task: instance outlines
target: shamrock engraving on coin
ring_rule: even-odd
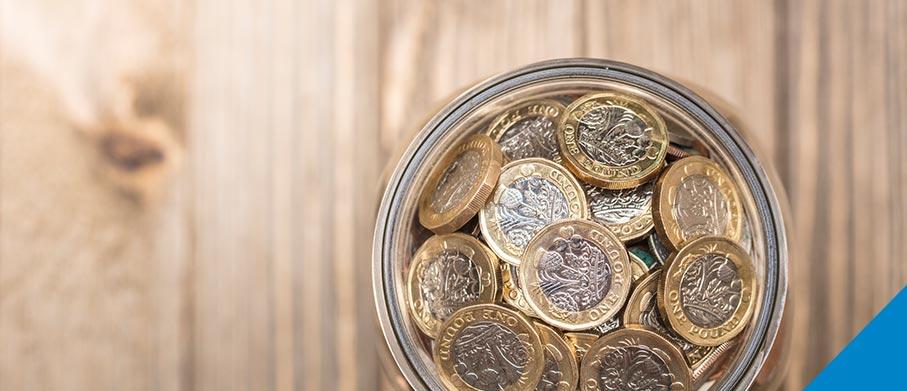
[[[539,317],[548,323],[561,329],[573,331],[589,329],[608,321],[621,309],[629,293],[631,281],[631,274],[629,257],[623,245],[611,231],[595,222],[579,219],[557,221],[545,228],[535,236],[528,246],[519,270],[525,296],[530,306]]]
[[[560,161],[559,150],[556,139],[557,120],[565,108],[561,103],[551,100],[526,101],[497,117],[486,133],[495,141],[499,143],[505,158],[510,161],[535,157],[548,159],[554,161]]]
[[[564,164],[578,177],[586,182],[609,189],[621,189],[634,187],[654,177],[662,167],[665,159],[668,142],[665,122],[656,111],[643,101],[616,93],[597,93],[581,97],[568,106],[560,120],[557,132],[557,139]]]
[[[661,276],[661,270],[656,270],[637,284],[628,300],[623,317],[624,323],[644,326],[656,331],[681,349],[689,365],[694,366],[715,348],[695,345],[685,340],[666,327],[663,322],[657,306],[657,294],[658,282]]]
[[[544,349],[544,366],[543,373],[539,382],[535,388],[538,391],[572,391],[576,390],[578,377],[578,364],[575,358],[575,352],[573,347],[567,344],[563,337],[557,332],[551,328],[541,323],[536,322],[535,325],[539,331]]]
[[[502,285],[502,292],[504,301],[508,304],[521,311],[526,315],[533,317],[537,317],[525,299],[519,279],[519,275],[517,267],[507,263],[502,263],[501,267]]]
[[[580,366],[580,380],[581,390],[593,391],[616,390],[690,390],[691,374],[681,352],[668,341],[656,333],[637,326],[625,326],[627,327],[603,336],[594,343],[584,357]]]
[[[691,242],[670,258],[657,292],[659,309],[675,332],[686,340],[698,345],[717,346],[738,335],[747,324],[753,312],[756,292],[756,281],[751,261],[740,246],[724,237],[704,237]]]
[[[448,388],[455,390],[477,390],[514,391],[534,388],[540,380],[544,366],[544,349],[538,330],[519,313],[501,306],[492,304],[481,304],[463,308],[454,313],[440,328],[440,332],[433,346],[433,357],[440,370],[442,380]]]
[[[444,154],[439,163],[429,175],[419,201],[419,220],[422,225],[436,233],[442,234],[455,231],[468,222],[478,211],[489,197],[500,173],[503,157],[499,147],[489,136],[476,134],[470,137],[453,149]]]
[[[610,229],[624,242],[628,242],[643,236],[653,228],[652,205],[654,183],[650,181],[634,188],[618,190],[610,190],[588,184],[584,185],[587,201],[589,205],[592,219]]]
[[[462,233],[431,236],[416,252],[410,265],[408,277],[408,305],[416,324],[424,333],[432,338],[436,337],[442,322],[458,309],[474,304],[494,302],[497,298],[498,284],[497,274],[498,262],[491,251],[475,238]]]
[[[539,158],[531,158],[514,161],[504,166],[494,193],[479,213],[481,232],[489,246],[502,260],[514,265],[520,265],[522,255],[531,238],[544,227],[556,221],[569,218],[587,218],[588,212],[585,196],[580,185],[572,175],[558,165],[548,160]]]
[[[738,242],[741,236],[743,212],[738,190],[727,174],[716,164],[710,160],[699,156],[692,156],[672,163],[659,178],[655,185],[653,211],[657,232],[665,245],[674,250],[681,248],[685,243],[703,236],[722,236]]]

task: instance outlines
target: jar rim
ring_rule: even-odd
[[[432,146],[455,129],[455,124],[468,113],[502,93],[527,84],[568,77],[614,80],[643,88],[679,106],[717,139],[739,170],[752,195],[756,208],[754,217],[762,221],[766,262],[762,301],[756,314],[752,337],[741,347],[740,358],[730,367],[717,388],[721,390],[750,387],[764,364],[778,333],[787,296],[788,242],[779,199],[771,175],[759,161],[757,156],[732,124],[706,101],[682,85],[654,72],[632,65],[615,61],[589,58],[566,58],[539,62],[495,76],[477,84],[455,98],[425,124],[404,152],[387,183],[378,212],[373,243],[372,276],[376,308],[383,335],[394,360],[412,387],[437,389],[441,385],[431,382],[430,369],[413,358],[418,348],[401,340],[405,333],[399,297],[393,287],[395,271],[389,261],[393,255],[388,242],[399,216],[392,212],[400,208],[400,191],[411,187],[415,171],[423,162]]]

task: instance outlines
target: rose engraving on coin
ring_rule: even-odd
[[[681,283],[682,307],[686,315],[694,324],[704,327],[712,328],[722,324],[728,320],[740,302],[740,296],[743,282],[738,276],[737,266],[725,256],[720,254],[706,254],[697,258],[684,272]]]
[[[436,213],[442,213],[446,212],[456,205],[465,195],[469,190],[471,186],[478,178],[481,158],[481,154],[474,150],[467,150],[458,156],[445,170],[442,174],[438,183],[437,189],[431,197],[430,206]]]
[[[481,390],[503,390],[508,386],[517,382],[524,372],[529,360],[529,353],[525,345],[513,331],[499,324],[490,322],[479,322],[464,328],[453,346],[454,368],[462,380],[471,386]]]
[[[479,219],[482,236],[499,258],[513,265],[520,265],[521,256],[529,242],[541,229],[557,221],[569,218],[586,218],[589,213],[582,187],[571,174],[552,161],[540,158],[530,158],[511,162],[504,167],[494,193],[479,213]]]
[[[676,206],[672,210],[674,217],[678,222],[685,237],[695,237],[719,235],[725,232],[728,221],[728,201],[715,184],[703,175],[697,175],[686,176],[681,182],[676,193]]]
[[[560,189],[548,180],[535,176],[518,179],[506,188],[500,198],[496,213],[502,229],[510,242],[519,247],[524,247],[539,230],[551,222],[563,219],[569,216],[568,204],[565,196]]]
[[[432,315],[439,319],[445,319],[461,307],[478,299],[482,290],[478,268],[472,261],[470,257],[456,249],[445,249],[429,259],[421,270],[420,277],[421,283],[419,287],[422,299]]]
[[[535,157],[556,161],[560,160],[559,150],[556,139],[557,119],[565,107],[560,103],[552,100],[540,100],[525,102],[510,109],[495,120],[488,131],[489,136],[499,144],[505,157],[510,161]]]
[[[613,105],[601,105],[587,112],[579,120],[579,125],[577,129],[579,144],[585,153],[596,161],[613,166],[625,166],[638,162],[644,158],[647,150],[652,144],[650,136],[653,130],[631,108]]]
[[[610,289],[612,272],[610,263],[606,255],[593,243],[576,234],[568,238],[556,238],[551,246],[547,250],[539,263],[537,272],[540,287],[552,304],[565,311],[576,312],[588,310],[602,301],[605,295]]]

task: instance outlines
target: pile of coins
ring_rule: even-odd
[[[642,99],[620,93],[603,92],[578,97],[567,106],[556,100],[537,100],[520,103],[496,117],[486,129],[447,151],[432,169],[419,200],[419,222],[434,233],[416,251],[407,271],[407,301],[413,321],[430,340],[433,358],[444,385],[453,390],[687,390],[701,386],[720,364],[752,316],[758,286],[748,251],[738,243],[744,240],[745,222],[739,192],[731,177],[709,158],[706,150],[672,142],[663,117]]]

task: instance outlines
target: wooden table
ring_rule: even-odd
[[[320,0],[316,1],[199,0],[171,5],[170,0],[149,0],[135,5],[139,16],[166,42],[162,70],[134,81],[137,114],[164,122],[120,123],[102,116],[98,127],[84,129],[66,113],[55,74],[82,80],[84,68],[42,73],[9,38],[0,60],[0,389],[95,390],[376,389],[382,381],[373,347],[378,339],[370,297],[370,249],[379,175],[395,149],[436,104],[480,78],[541,59],[580,56],[614,59],[647,67],[708,88],[738,108],[753,140],[780,175],[790,197],[793,243],[797,251],[791,260],[794,336],[787,388],[800,390],[907,281],[907,207],[907,13],[904,1],[527,1]],[[98,34],[84,52],[103,68],[115,55],[108,43],[139,46],[137,38],[111,28]],[[86,22],[74,15],[48,33],[61,40]],[[117,23],[100,4],[98,24]],[[35,11],[65,16],[75,8],[50,8]],[[62,55],[49,60],[51,67],[72,60]]]

